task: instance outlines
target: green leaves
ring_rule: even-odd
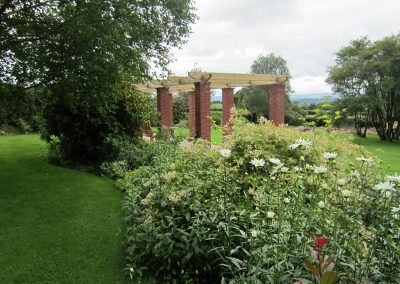
[[[328,272],[324,273],[324,274],[320,280],[320,284],[334,284],[336,281],[337,276],[336,272],[330,272],[332,271]]]
[[[393,35],[374,42],[364,37],[353,41],[349,45],[342,48],[337,54],[336,65],[329,68],[329,75],[327,82],[333,85],[334,90],[342,94],[341,104],[345,107],[349,109],[349,113],[354,116],[354,121],[358,134],[362,136],[362,128],[367,128],[369,123],[372,123],[381,139],[391,141],[400,137],[400,127],[392,122],[400,120],[400,86],[397,82],[400,75],[398,64],[400,57],[400,35]]]
[[[156,112],[153,106],[149,107],[148,97],[133,91],[132,83],[139,82],[153,75],[150,64],[165,70],[168,63],[172,61],[171,48],[183,44],[190,33],[190,26],[196,19],[192,0],[146,1],[116,0],[56,1],[30,0],[5,1],[0,10],[0,84],[10,84],[19,89],[41,86],[51,94],[44,108],[45,119],[43,137],[49,142],[53,135],[61,140],[60,148],[68,159],[78,163],[97,164],[112,157],[107,156],[107,152],[113,152],[113,146],[106,139],[134,138],[138,135],[144,122],[151,120],[152,114]]]
[[[313,264],[310,260],[306,260],[304,264],[304,265],[307,269],[309,271],[317,278],[321,277],[320,276],[320,273],[317,266]]]

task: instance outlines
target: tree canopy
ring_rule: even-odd
[[[145,115],[134,114],[129,110],[147,111],[142,95],[129,91],[130,83],[139,82],[149,77],[156,68],[165,71],[172,58],[170,51],[172,47],[177,47],[184,43],[190,32],[190,25],[196,18],[192,0],[50,0],[34,0],[30,1],[18,0],[4,0],[0,6],[0,83],[14,86],[16,91],[43,85],[49,93],[44,112],[44,128],[43,137],[48,141],[59,141],[68,158],[87,160],[101,159],[100,151],[109,136],[136,136],[139,129],[132,129],[130,124],[134,118],[143,120],[133,124],[139,127],[141,123],[148,119]]]
[[[337,54],[336,64],[328,69],[329,75],[327,82],[333,85],[335,91],[340,93],[343,99],[343,103],[347,102],[356,119],[356,125],[368,125],[369,121],[373,124],[381,140],[388,140],[399,139],[400,131],[400,35],[393,35],[374,42],[365,37],[352,41],[349,45],[342,48]]]
[[[251,113],[251,118],[254,122],[259,116],[267,116],[269,108],[268,94],[269,86],[253,86],[244,88],[236,93],[236,103],[238,107],[247,109]],[[286,101],[290,103],[289,94],[291,92],[290,81],[291,76],[286,61],[283,57],[271,53],[266,55],[260,55],[253,63],[251,67],[251,73],[258,74],[267,74],[284,75],[288,76],[288,80],[285,83]]]
[[[139,80],[150,72],[150,64],[165,68],[171,60],[170,48],[178,46],[184,42],[190,31],[190,25],[195,19],[192,0],[172,0],[168,1],[152,0],[77,0],[73,1],[59,0],[34,0],[30,1],[16,0],[4,0],[0,8],[0,43],[1,81],[24,86],[39,84],[51,85],[64,81],[84,86],[93,81],[97,84],[106,79],[107,83],[112,83],[122,75]]]

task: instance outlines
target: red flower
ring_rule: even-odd
[[[323,236],[320,237],[316,236],[313,232],[312,237],[314,240],[316,249],[319,250],[321,250],[328,242],[328,238],[323,237]]]

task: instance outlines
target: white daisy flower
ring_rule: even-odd
[[[325,208],[325,203],[323,201],[319,201],[318,203],[318,207],[322,209]]]
[[[333,160],[337,158],[337,153],[335,152],[324,152],[323,155],[322,155],[325,160]]]
[[[265,164],[265,160],[261,158],[260,159],[254,158],[253,158],[250,163],[255,167],[263,167]]]
[[[385,181],[387,182],[381,182],[378,184],[374,186],[374,189],[383,191],[392,190],[392,191],[395,190],[394,184],[393,184],[389,181]]]
[[[221,149],[220,152],[221,156],[225,158],[229,158],[231,155],[231,150],[229,149]]]
[[[399,176],[396,172],[394,175],[389,175],[385,178],[389,181],[392,182],[400,182],[400,174]]]
[[[289,149],[293,150],[299,148],[299,147],[303,147],[307,149],[309,149],[311,148],[313,143],[312,141],[301,138],[298,138],[295,142],[294,144],[289,145]]]
[[[364,157],[359,157],[355,159],[358,161],[360,161],[364,163],[364,162],[367,163],[372,163],[373,161],[373,159],[372,158]]]
[[[314,173],[318,174],[322,174],[327,172],[327,168],[324,166],[323,165],[315,167],[314,172]]]
[[[276,158],[270,158],[269,161],[270,162],[276,165],[280,165],[283,164],[280,159]]]

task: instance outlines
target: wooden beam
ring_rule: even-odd
[[[193,84],[201,81],[202,80],[197,80],[190,77],[184,76],[170,76],[166,79],[171,82],[175,82],[181,84]]]
[[[177,86],[181,84],[178,82],[172,82],[168,80],[152,80],[151,83],[152,84],[158,87],[162,87],[169,88],[173,86]]]
[[[189,72],[188,75],[192,78],[205,81],[222,80],[235,80],[258,81],[274,81],[275,83],[279,83],[284,81],[287,80],[287,76],[282,75],[260,74],[251,74],[229,73],[223,73],[203,72]]]
[[[274,80],[261,80],[255,81],[255,80],[235,79],[211,79],[209,82],[212,84],[236,84],[252,86],[253,85],[268,85],[275,84],[278,83]]]

